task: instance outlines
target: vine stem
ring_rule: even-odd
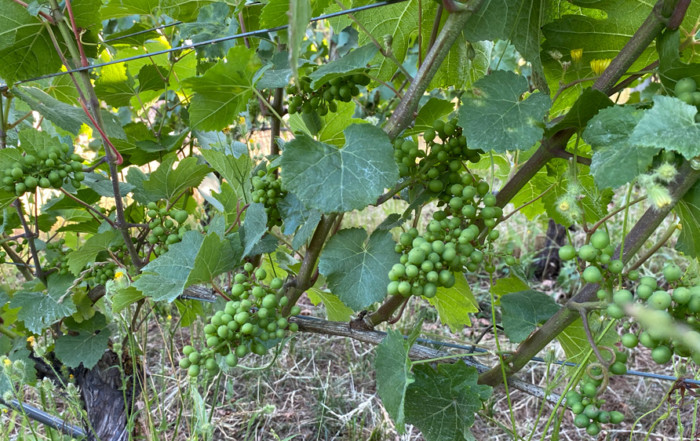
[[[630,267],[628,271],[632,271],[638,268],[645,262],[669,240],[676,230],[680,229],[681,225],[674,222],[667,229],[663,234],[661,238]]]
[[[626,263],[640,250],[646,240],[658,227],[670,212],[680,198],[695,184],[700,176],[700,172],[693,170],[687,162],[680,168],[678,178],[670,185],[672,198],[674,202],[660,209],[654,207],[647,210],[624,239],[625,245],[624,254],[620,255],[621,250],[619,245],[613,258],[619,259]],[[515,352],[505,359],[508,375],[512,375],[524,367],[526,363],[566,328],[578,318],[578,311],[564,306],[541,327],[527,338],[518,348]],[[569,304],[596,301],[597,284],[588,284],[571,299]],[[479,382],[483,384],[496,385],[502,381],[501,364],[480,376]]]
[[[394,139],[413,121],[415,112],[422,97],[435,74],[467,22],[473,11],[478,10],[483,0],[479,0],[470,5],[470,9],[451,13],[446,20],[444,25],[418,71],[414,79],[410,84],[402,99],[384,128],[390,139]]]
[[[39,279],[46,285],[46,278],[47,274],[42,269],[35,241],[35,234],[31,230],[24,216],[21,199],[17,198],[14,203],[29,246],[35,270],[34,272],[35,276]]]
[[[115,226],[120,232],[124,241],[133,264],[138,271],[147,263],[142,261],[132,241],[129,231],[129,226],[125,219],[124,204],[121,195],[117,166],[121,157],[103,130],[104,125],[102,119],[99,102],[87,71],[81,71],[80,74],[90,99],[86,101],[76,81],[76,88],[81,96],[80,102],[86,114],[100,134],[105,144],[105,154],[107,159],[115,202],[116,216]],[[50,0],[52,12],[67,47],[73,59],[80,59],[80,49],[75,45],[81,46],[80,40],[74,41],[70,38],[71,34],[70,30],[62,18],[62,13],[58,4],[57,0]],[[66,64],[65,58],[59,47],[55,48]],[[50,33],[56,46],[55,37]],[[90,109],[86,108],[86,102]]]

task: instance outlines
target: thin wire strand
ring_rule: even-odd
[[[94,69],[141,59],[188,49],[193,49],[204,46],[237,39],[249,37],[254,37],[285,29],[290,25],[282,25],[276,27],[253,31],[245,32],[233,35],[175,47],[162,50],[111,61],[48,74],[28,79],[16,81],[14,85],[51,78],[78,72],[89,71]],[[407,1],[405,0],[385,0],[385,1],[357,7],[311,18],[309,22],[314,22],[324,20],[357,12],[386,6]],[[0,92],[8,89],[7,84],[0,84]]]
[[[175,21],[175,22],[158,26],[153,28],[143,30],[129,34],[124,35],[108,39],[102,41],[102,43],[109,43],[114,41],[118,41],[124,39],[147,33],[152,32],[170,27],[179,25],[184,23],[181,21]]]

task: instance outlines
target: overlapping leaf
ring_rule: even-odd
[[[394,251],[395,243],[389,232],[384,230],[376,230],[367,241],[367,232],[361,228],[354,228],[340,231],[329,240],[322,253],[319,262],[319,272],[327,278],[329,288],[344,304],[357,311],[376,302],[381,301],[386,295],[386,287],[389,282],[388,273],[394,263],[398,263],[398,254]]]
[[[281,161],[281,175],[287,189],[295,194],[307,206],[325,213],[340,212],[363,208],[376,201],[386,188],[392,187],[398,178],[398,169],[393,157],[393,147],[385,133],[379,128],[366,124],[348,126],[345,131],[346,145],[340,149],[330,145],[316,141],[306,135],[301,135],[286,144]]]
[[[471,322],[469,314],[474,313],[479,311],[478,303],[472,293],[468,283],[463,274],[455,274],[455,285],[450,288],[439,287],[435,296],[428,299],[429,303],[437,309],[441,322],[450,327],[452,332],[458,332],[464,326],[470,326]]]
[[[512,342],[518,343],[524,340],[539,324],[544,322],[561,308],[549,295],[538,291],[528,290],[510,293],[501,297],[500,302],[503,316],[502,321],[505,333]]]

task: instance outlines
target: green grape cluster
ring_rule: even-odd
[[[67,255],[70,250],[64,249],[65,239],[61,238],[53,242],[48,242],[46,245],[46,250],[47,266],[50,268],[56,268],[59,275],[66,275],[70,273],[67,263]]]
[[[101,262],[89,268],[89,272],[83,276],[83,280],[89,285],[105,285],[108,281],[113,279],[118,266],[116,263],[109,261],[105,262]]]
[[[673,320],[684,324],[691,330],[684,333],[683,338],[668,337],[666,327],[660,321],[659,326],[627,333],[622,336],[622,342],[625,347],[634,348],[639,344],[651,350],[651,357],[657,364],[665,364],[669,362],[674,354],[680,357],[692,359],[696,364],[700,365],[700,352],[693,352],[686,343],[688,339],[700,340],[700,285],[687,286],[680,283],[682,272],[675,264],[670,264],[664,267],[663,273],[665,280],[672,288],[667,291],[659,288],[656,278],[647,276],[641,278],[634,294],[627,290],[617,291],[614,295],[613,300],[617,308],[613,308],[612,312],[616,318],[622,318],[624,314],[624,306],[637,301],[651,309],[663,313],[663,319],[669,323]]]
[[[625,264],[620,260],[613,260],[614,248],[611,244],[609,234],[603,230],[597,230],[591,235],[589,243],[582,246],[577,250],[571,245],[566,245],[561,247],[558,252],[559,256],[563,262],[578,258],[587,263],[586,267],[582,273],[583,280],[588,283],[597,283],[603,286],[611,283],[614,278],[619,276],[623,270]],[[601,300],[609,299],[611,293],[607,290],[601,289],[598,295]]]
[[[66,180],[70,179],[74,187],[79,188],[85,177],[82,168],[82,159],[79,155],[70,153],[70,148],[66,145],[62,144],[39,152],[35,155],[27,153],[22,157],[21,161],[10,162],[1,166],[0,175],[2,179],[2,188],[6,191],[21,196],[27,192],[31,192],[38,188],[61,188]]]
[[[199,351],[190,346],[183,348],[184,357],[179,362],[180,367],[188,370],[188,374],[193,377],[198,376],[204,367],[209,374],[215,374],[219,371],[218,355],[229,368],[236,366],[239,359],[250,353],[265,355],[268,350],[264,342],[283,338],[290,332],[295,332],[299,329],[297,323],[289,323],[288,317],[282,314],[282,310],[289,300],[280,293],[284,282],[278,278],[273,278],[268,287],[261,283],[268,275],[262,267],[253,273],[254,268],[251,263],[246,263],[242,273],[236,274],[231,291],[231,300],[227,302],[223,310],[217,311],[204,328],[206,339],[206,348]],[[299,314],[300,308],[296,305],[291,308],[291,315]]]
[[[180,242],[186,232],[192,228],[186,222],[188,218],[188,213],[184,210],[180,210],[168,209],[163,203],[160,207],[157,202],[150,202],[147,206],[147,210],[148,224],[150,231],[146,239],[154,247],[153,251],[156,255],[160,255],[168,251],[170,245]]]
[[[566,396],[566,403],[574,415],[574,426],[581,428],[585,428],[587,433],[592,436],[597,436],[601,430],[601,424],[620,424],[624,419],[624,415],[618,411],[607,411],[602,409],[602,405],[606,402],[598,397],[607,382],[607,377],[600,365],[589,365],[588,373],[580,383],[577,391],[575,390],[569,391]],[[627,360],[627,355],[625,352],[615,351],[615,359],[612,366],[622,366],[622,371],[618,373],[620,375],[626,372],[625,364]]]
[[[316,111],[320,116],[324,116],[329,112],[337,112],[337,105],[336,101],[348,102],[360,94],[359,86],[366,86],[370,83],[370,79],[367,75],[360,73],[349,75],[334,78],[328,82],[321,85],[314,90],[311,85],[313,80],[308,76],[304,76],[300,77],[298,87],[291,85],[287,87],[286,91],[288,95],[288,110],[289,114],[301,113],[308,114]]]
[[[455,283],[454,272],[475,271],[483,264],[489,273],[495,270],[492,260],[488,259],[484,250],[489,247],[489,243],[499,238],[499,231],[494,229],[497,219],[502,216],[502,209],[496,206],[496,199],[489,191],[489,185],[483,181],[475,181],[470,174],[466,173],[460,178],[460,183],[452,184],[439,202],[443,209],[435,212],[422,237],[417,229],[413,228],[402,234],[395,250],[401,254],[400,263],[394,265],[389,273],[388,294],[393,295],[434,297],[439,287],[451,288]],[[516,260],[509,254],[506,258],[506,263],[513,264]],[[483,233],[486,244],[480,244],[478,240]]]
[[[451,181],[455,180],[449,176],[460,172],[465,161],[477,163],[480,159],[481,150],[468,149],[466,137],[462,134],[462,128],[457,125],[457,119],[454,118],[446,122],[439,120],[434,121],[432,128],[425,131],[423,137],[427,146],[427,152],[422,151],[413,139],[398,139],[394,141],[394,156],[399,168],[399,172],[401,177],[416,176],[426,179],[428,188],[435,193],[439,193]]]
[[[688,104],[696,106],[700,110],[700,90],[697,89],[696,81],[691,77],[687,77],[677,81],[674,90],[676,97]],[[700,123],[700,111],[695,115],[695,121]]]
[[[275,168],[269,168],[266,170],[260,170],[253,176],[252,181],[253,188],[252,197],[253,202],[257,203],[261,203],[265,206],[268,222],[268,227],[270,227],[282,225],[282,219],[277,205],[287,194],[281,179],[277,173]]]

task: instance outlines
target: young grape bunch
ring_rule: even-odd
[[[491,242],[499,238],[499,231],[493,229],[498,218],[502,217],[502,209],[496,206],[496,199],[489,191],[489,185],[484,181],[475,181],[471,174],[465,173],[441,195],[438,204],[442,209],[435,212],[424,233],[420,236],[417,229],[413,228],[402,234],[395,250],[401,254],[400,263],[394,265],[389,273],[388,294],[393,295],[434,297],[440,287],[451,288],[455,283],[454,273],[478,270],[482,264],[487,272],[495,271],[492,259],[488,255]],[[506,263],[515,263],[512,256],[506,255]],[[483,234],[485,243],[480,243],[479,239]]]
[[[252,181],[253,188],[252,197],[253,202],[263,204],[267,215],[268,225],[269,228],[282,225],[282,219],[278,207],[278,203],[286,197],[287,193],[284,187],[281,179],[275,168],[271,167],[264,170],[260,170],[253,176]]]
[[[357,73],[355,74],[333,78],[328,82],[314,88],[312,86],[312,79],[308,76],[304,76],[300,77],[298,86],[291,85],[287,87],[286,91],[288,95],[288,108],[289,114],[301,113],[308,114],[316,112],[321,116],[325,116],[329,112],[337,112],[337,101],[346,102],[351,101],[353,97],[360,95],[360,86],[366,86],[370,84],[370,79],[365,73]]]
[[[27,153],[18,161],[10,162],[0,165],[0,176],[2,180],[2,188],[6,191],[21,196],[28,192],[32,192],[39,188],[61,188],[65,182],[71,182],[74,187],[78,188],[85,177],[82,168],[82,159],[79,155],[70,153],[70,146],[62,144],[37,151],[36,154]]]
[[[263,283],[268,273],[262,268],[255,270],[251,263],[246,263],[241,273],[236,274],[230,295],[231,300],[226,303],[224,309],[217,311],[204,328],[206,347],[200,351],[196,351],[191,345],[182,349],[185,357],[180,360],[180,367],[187,369],[190,376],[197,377],[203,369],[210,374],[217,373],[222,362],[229,367],[238,365],[238,360],[250,353],[261,355],[266,354],[271,343],[286,337],[291,332],[295,332],[299,329],[297,323],[290,323],[282,311],[289,301],[282,293],[283,281],[278,278],[273,278],[268,286]],[[290,310],[291,315],[298,315],[301,309],[295,305]]]
[[[148,242],[153,248],[153,252],[157,255],[161,255],[168,251],[169,246],[181,241],[185,233],[191,229],[190,225],[186,223],[189,216],[186,210],[180,210],[168,209],[165,203],[150,202],[147,206],[146,214],[150,231],[146,238]]]

